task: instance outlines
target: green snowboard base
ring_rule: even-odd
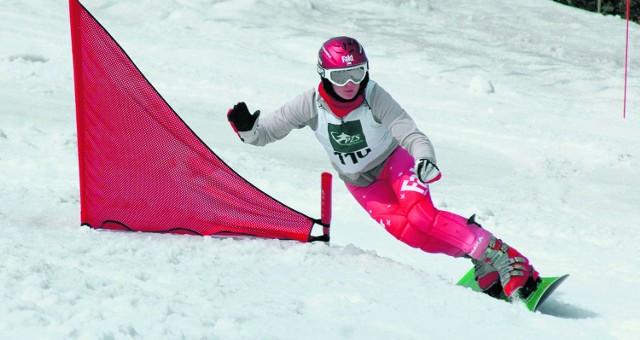
[[[527,299],[522,301],[530,311],[536,312],[543,303],[555,290],[569,275],[567,274],[559,277],[541,277],[542,281],[538,286],[538,287]],[[457,284],[457,285],[469,288],[480,293],[481,291],[474,278],[474,270],[472,267],[471,270],[466,273]],[[497,298],[506,301],[512,301],[503,294]]]

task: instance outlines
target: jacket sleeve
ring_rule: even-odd
[[[263,146],[281,139],[288,135],[294,129],[298,129],[307,126],[312,119],[318,114],[315,108],[315,89],[310,89],[284,105],[274,112],[264,117],[261,115],[256,121],[251,131],[238,132],[244,142],[258,146]]]
[[[436,164],[435,152],[432,144],[428,137],[421,131],[417,127],[414,121],[402,107],[392,98],[390,94],[377,84],[375,84],[368,99],[369,104],[377,121],[378,121],[389,129],[392,135],[404,149],[405,149],[416,159],[428,159]]]

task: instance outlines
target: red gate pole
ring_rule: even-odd
[[[624,86],[624,94],[623,115],[623,119],[627,118],[626,117],[627,91],[628,68],[628,61],[629,39],[629,28],[630,6],[630,0],[626,0],[626,34],[625,55]]]
[[[331,222],[332,214],[332,175],[327,172],[323,172],[321,176],[321,220],[323,224],[323,234],[329,236],[329,227]]]

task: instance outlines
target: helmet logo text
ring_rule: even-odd
[[[353,55],[349,55],[345,56],[342,56],[342,62],[349,64],[353,62],[354,60],[354,59]]]

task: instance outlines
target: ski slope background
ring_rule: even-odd
[[[266,114],[319,82],[315,68],[317,48],[327,39],[337,35],[353,35],[363,44],[370,59],[371,76],[396,98],[433,142],[444,178],[430,187],[437,207],[467,216],[476,213],[485,227],[523,252],[543,275],[572,274],[539,313],[530,313],[521,306],[498,302],[454,285],[470,266],[470,261],[422,253],[395,240],[365,214],[339,181],[334,181],[334,214],[331,245],[243,238],[220,238],[98,231],[80,226],[73,79],[67,1],[0,1],[0,338],[135,338],[304,339],[547,338],[636,339],[640,334],[637,287],[640,283],[640,69],[640,28],[631,26],[628,116],[622,120],[625,22],[542,0],[521,1],[367,0],[359,1],[217,0],[87,0],[83,2],[129,54],[149,80],[195,132],[232,168],[275,198],[309,215],[319,216],[319,176],[332,168],[310,129],[297,130],[278,143],[261,148],[242,144],[226,122],[226,109],[241,99]]]

